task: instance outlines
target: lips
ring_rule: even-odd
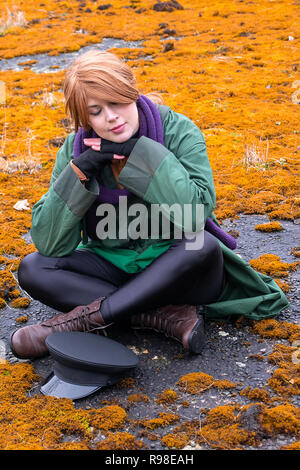
[[[125,123],[124,123],[120,125],[115,127],[116,128],[111,129],[112,132],[117,132],[122,131],[125,125]]]

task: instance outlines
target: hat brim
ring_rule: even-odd
[[[83,398],[93,393],[102,388],[102,386],[88,385],[79,385],[66,382],[59,378],[55,374],[51,374],[47,381],[40,389],[40,390],[44,395],[57,397],[58,398],[68,398],[74,400],[78,399]]]

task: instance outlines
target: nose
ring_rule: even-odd
[[[116,112],[112,107],[108,106],[105,109],[105,113],[107,121],[111,122],[112,121],[116,120],[118,118],[118,114]]]

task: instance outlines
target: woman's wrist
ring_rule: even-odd
[[[74,164],[72,160],[70,161],[70,165],[73,170],[76,174],[80,180],[82,184],[85,184],[85,182],[89,181],[89,180],[83,172],[75,165]]]

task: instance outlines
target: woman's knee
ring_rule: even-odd
[[[31,253],[24,257],[20,263],[18,270],[18,281],[20,285],[24,290],[29,291],[31,286],[37,281],[41,278],[41,271],[44,267],[44,263],[43,256],[37,252],[33,252],[35,253]]]
[[[199,235],[197,239],[193,240],[190,248],[189,249],[191,256],[188,257],[191,264],[191,266],[195,266],[218,265],[218,261],[223,259],[223,254],[220,245],[215,237],[207,231],[203,231],[202,236]]]
[[[220,245],[216,237],[210,233],[205,231],[204,234],[204,249],[208,259],[218,260],[216,259],[223,259],[223,253]]]

